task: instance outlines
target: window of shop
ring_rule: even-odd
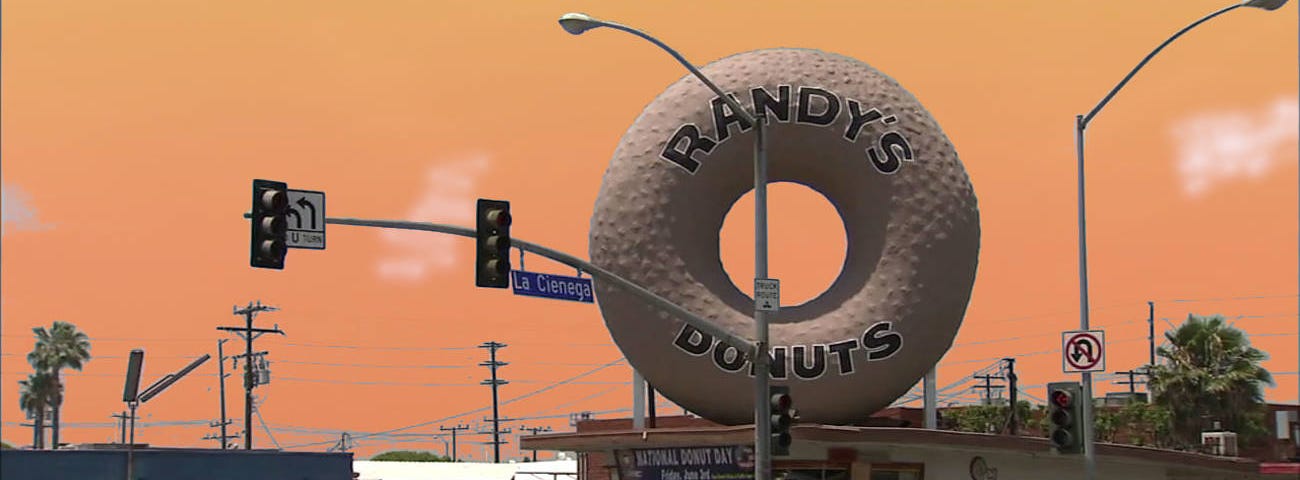
[[[812,462],[779,462],[774,465],[774,480],[848,480],[852,478],[849,465],[845,464]],[[870,480],[923,480],[923,464],[887,463],[877,463],[870,466]]]
[[[842,462],[809,461],[787,460],[778,460],[773,462],[773,480],[850,480],[849,463]]]
[[[886,464],[872,464],[871,469],[870,480],[923,480],[923,464],[910,464],[888,463]]]

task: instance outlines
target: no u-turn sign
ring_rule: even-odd
[[[1068,331],[1062,333],[1062,350],[1063,372],[1070,373],[1101,371],[1105,371],[1105,346],[1104,331],[1098,330],[1089,330],[1087,331]]]

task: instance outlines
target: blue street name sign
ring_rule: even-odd
[[[594,303],[592,283],[591,279],[586,278],[529,272],[516,270],[511,272],[512,284],[512,290],[515,295],[522,295],[565,300],[588,303]]]

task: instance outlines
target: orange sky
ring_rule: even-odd
[[[939,384],[948,384],[1002,356],[1019,353],[1022,384],[1037,385],[1060,379],[1057,332],[1078,327],[1073,117],[1094,105],[1151,47],[1227,0],[1083,1],[768,2],[259,2],[14,0],[3,5],[3,324],[0,329],[0,420],[7,443],[28,443],[15,383],[27,375],[32,326],[71,320],[92,336],[95,360],[67,377],[66,442],[107,441],[114,429],[74,424],[109,423],[119,403],[127,351],[146,348],[146,382],[176,370],[227,336],[214,327],[237,324],[230,307],[256,299],[283,308],[258,319],[289,332],[257,343],[271,352],[273,383],[260,389],[262,416],[282,446],[332,441],[331,431],[370,432],[432,421],[403,433],[435,433],[438,426],[482,421],[483,413],[439,421],[489,404],[480,341],[505,342],[502,398],[514,398],[620,358],[594,306],[519,297],[472,286],[472,243],[465,239],[330,226],[327,251],[291,251],[284,272],[248,268],[246,211],[251,178],[268,178],[327,192],[330,216],[410,219],[470,225],[475,197],[511,199],[516,236],[586,257],[587,227],[604,168],[622,133],[646,104],[685,73],[668,55],[629,35],[607,30],[573,38],[554,23],[562,12],[580,11],[643,28],[701,64],[741,51],[780,46],[817,48],[859,58],[900,81],[934,114],[961,154],[980,202],[983,235],[978,278],[964,327],[939,369]],[[1295,403],[1297,396],[1297,27],[1295,2],[1274,13],[1246,8],[1203,25],[1160,54],[1089,128],[1089,246],[1094,325],[1108,330],[1111,372],[1145,363],[1146,300],[1156,301],[1156,316],[1177,323],[1190,312],[1251,316],[1237,321],[1272,358],[1264,365],[1279,375],[1268,399]],[[792,228],[799,222],[835,227],[826,202],[802,189],[778,184],[772,192],[772,277],[781,278],[787,298],[809,298],[834,278],[844,243]],[[628,407],[630,368],[621,364],[501,408],[509,418]],[[142,422],[210,421],[218,416],[214,361],[141,408]],[[752,201],[742,201],[723,234],[724,257],[735,278],[750,278]],[[210,445],[207,425],[142,426],[137,439],[159,445]],[[444,448],[434,440],[399,444],[365,438],[357,451],[363,457],[387,448]],[[237,377],[228,382],[230,415],[243,416]],[[460,453],[482,459],[482,436],[472,436]],[[567,418],[507,422],[567,429]],[[530,255],[529,270],[567,272]],[[272,445],[258,423],[256,447]],[[443,366],[448,368],[378,368],[374,365]]]

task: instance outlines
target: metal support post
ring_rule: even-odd
[[[771,416],[769,411],[770,357],[769,325],[766,312],[757,308],[758,304],[755,302],[754,316],[756,329],[756,346],[753,358],[755,369],[755,420],[756,480],[768,480],[772,479]],[[757,279],[768,279],[767,171],[766,142],[766,118],[755,104],[755,166],[754,170],[755,192],[755,281],[753,297],[757,299]]]
[[[633,413],[633,430],[641,430],[645,428],[645,380],[638,370],[633,369],[632,388],[633,401],[632,405]]]
[[[924,414],[924,429],[937,429],[937,398],[936,375],[936,367],[932,366],[930,370],[925,374],[923,382]]]

